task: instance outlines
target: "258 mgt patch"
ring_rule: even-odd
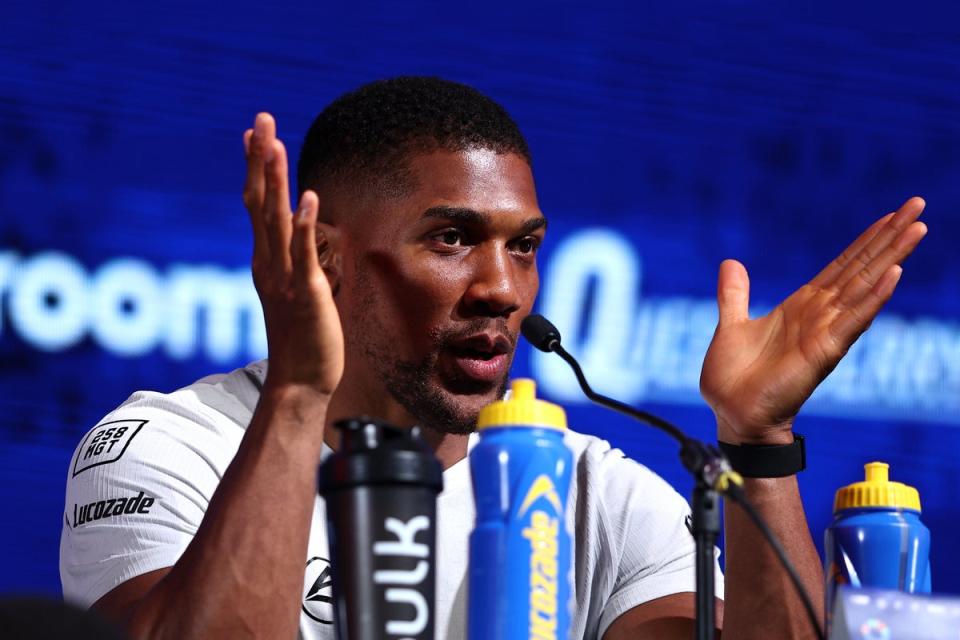
[[[75,459],[72,473],[73,477],[86,470],[93,467],[114,462],[120,458],[133,438],[148,420],[120,420],[100,424],[92,429],[83,440]]]

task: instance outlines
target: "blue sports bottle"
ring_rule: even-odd
[[[470,640],[566,640],[569,633],[571,597],[571,542],[565,516],[573,463],[572,454],[563,441],[566,417],[562,407],[535,398],[535,383],[527,378],[512,381],[510,398],[492,403],[483,409],[478,417],[479,441],[469,455],[476,509],[476,524],[470,538],[468,636]]]
[[[920,521],[920,500],[917,489],[888,479],[889,464],[872,462],[865,465],[865,480],[841,488],[836,492],[833,522],[825,533],[826,625],[829,631],[837,589],[841,586],[894,589],[910,593],[930,593],[931,577],[929,561],[930,536],[928,528]]]

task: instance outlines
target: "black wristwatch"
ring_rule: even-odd
[[[734,469],[744,477],[751,478],[777,478],[793,475],[805,469],[806,463],[804,436],[794,433],[794,442],[787,445],[752,445],[748,444],[736,445],[722,442],[718,443],[721,450],[726,456]]]

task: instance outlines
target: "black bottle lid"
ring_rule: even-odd
[[[419,427],[401,428],[376,420],[364,417],[339,420],[334,425],[340,432],[340,447],[320,465],[318,480],[319,491],[321,495],[358,486],[373,485],[420,485],[432,488],[439,494],[443,487],[442,467],[424,440]]]

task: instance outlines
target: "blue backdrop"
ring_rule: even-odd
[[[510,109],[531,142],[541,204],[552,222],[540,264],[543,280],[539,309],[556,319],[599,389],[655,411],[707,439],[713,432],[712,416],[697,394],[698,369],[715,321],[713,294],[718,263],[736,256],[751,270],[755,311],[762,312],[805,282],[874,219],[917,193],[927,198],[930,235],[907,265],[899,290],[888,309],[801,414],[797,428],[808,436],[808,467],[801,484],[814,539],[821,543],[835,488],[861,478],[862,464],[876,458],[892,463],[892,477],[918,487],[932,535],[935,591],[960,593],[960,550],[950,541],[960,514],[960,260],[955,247],[960,199],[960,40],[946,29],[960,14],[914,14],[794,9],[790,15],[746,2],[717,3],[690,14],[658,5],[580,7],[570,4],[452,7],[447,3],[413,2],[352,8],[234,2],[229,10],[187,2],[141,7],[54,2],[5,5],[0,41],[0,492],[4,509],[0,547],[8,550],[0,590],[59,593],[57,557],[68,458],[81,435],[136,388],[171,390],[207,373],[232,368],[263,355],[262,323],[248,275],[249,231],[239,195],[244,173],[240,136],[258,110],[272,111],[293,155],[314,115],[334,97],[368,80],[404,73],[437,74],[478,86]],[[572,425],[609,439],[688,493],[689,483],[667,438],[584,404],[568,371],[523,347],[513,373],[535,373],[545,394],[567,405]]]

